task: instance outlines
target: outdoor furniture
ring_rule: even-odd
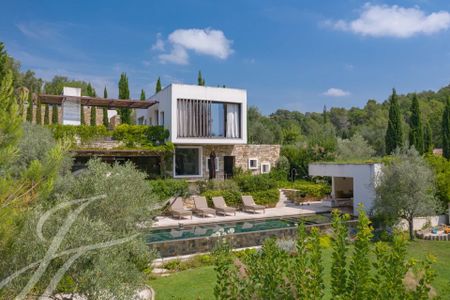
[[[214,214],[212,215],[216,216],[216,211],[213,209],[208,207],[206,198],[203,196],[195,196],[194,199],[194,203],[195,207],[194,212],[198,213],[200,216],[204,217],[208,215],[209,214]]]
[[[450,226],[446,225],[443,226],[444,233],[449,234],[450,232]]]
[[[181,219],[181,217],[188,216],[190,216],[192,220],[192,211],[190,211],[184,208],[183,201],[181,197],[177,197],[168,203],[170,203],[170,211],[173,217],[178,216],[179,219]]]
[[[254,213],[256,213],[257,210],[263,210],[263,213],[265,213],[265,206],[255,204],[254,200],[253,200],[252,196],[242,196],[243,207],[243,211],[250,211]]]
[[[235,216],[236,214],[236,209],[232,207],[228,207],[223,197],[221,196],[217,197],[212,197],[212,199],[216,212],[225,215],[228,213],[234,213]]]

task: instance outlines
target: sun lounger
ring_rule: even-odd
[[[220,197],[212,197],[212,202],[213,200],[214,207],[217,213],[221,213],[221,214],[225,215],[228,213],[234,213],[235,216],[236,214],[236,209],[232,207],[228,207],[223,197],[219,196]]]
[[[243,211],[250,211],[254,213],[256,213],[257,210],[263,210],[263,213],[265,213],[265,208],[263,205],[259,205],[255,204],[254,200],[253,200],[252,196],[242,196],[243,207]]]
[[[190,216],[192,220],[192,211],[190,211],[184,208],[183,201],[181,197],[176,197],[170,204],[170,211],[173,217],[177,216],[180,219],[185,216]]]
[[[194,203],[195,207],[194,212],[195,212],[203,217],[204,217],[210,214],[216,215],[216,211],[213,209],[208,207],[206,199],[204,196],[195,196],[194,199]]]

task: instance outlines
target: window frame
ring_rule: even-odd
[[[176,146],[174,150],[173,161],[173,178],[202,178],[203,176],[203,168],[202,163],[203,151],[203,147],[199,146]],[[176,172],[176,153],[177,149],[198,149],[199,163],[199,175],[177,175]]]
[[[248,161],[248,169],[251,170],[258,170],[259,165],[259,161],[258,158],[249,158]],[[256,166],[254,167],[251,166],[251,161],[256,161]]]
[[[271,163],[269,162],[262,162],[260,166],[261,175],[262,174],[266,174],[270,173],[271,169]],[[264,172],[264,166],[268,166],[268,171],[266,172]]]

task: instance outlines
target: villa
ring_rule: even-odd
[[[143,125],[162,126],[170,131],[169,141],[175,145],[171,173],[174,178],[185,178],[189,179],[210,178],[226,179],[232,177],[236,168],[250,171],[254,174],[268,173],[278,160],[280,153],[280,145],[253,145],[247,144],[247,90],[227,88],[180,84],[171,84],[145,102],[156,103],[145,109],[137,109],[137,123]]]
[[[261,145],[247,144],[247,90],[227,88],[180,84],[171,84],[145,101],[113,99],[81,96],[81,88],[64,87],[63,95],[37,95],[40,103],[60,106],[60,123],[67,125],[81,125],[81,107],[83,107],[84,119],[89,119],[89,107],[105,107],[109,110],[110,123],[114,125],[120,122],[114,109],[127,108],[135,110],[137,125],[162,126],[170,132],[169,140],[175,147],[172,157],[168,162],[162,162],[165,158],[160,154],[138,149],[118,150],[113,141],[102,141],[85,150],[79,149],[74,150],[75,161],[74,166],[81,169],[92,156],[100,157],[105,161],[131,161],[151,175],[160,174],[164,164],[164,174],[172,177],[193,180],[210,178],[223,179],[232,178],[236,168],[256,174],[269,173],[279,159],[280,153],[280,145]],[[97,125],[101,120],[100,110],[97,110]]]

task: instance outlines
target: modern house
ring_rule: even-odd
[[[129,108],[135,111],[137,125],[162,126],[170,132],[169,140],[176,148],[168,162],[165,155],[142,149],[120,149],[114,141],[99,141],[87,149],[79,149],[74,150],[76,168],[83,168],[88,160],[94,156],[99,157],[108,162],[118,162],[131,161],[152,177],[162,175],[177,178],[195,179],[210,178],[224,179],[232,177],[236,168],[256,174],[268,173],[279,159],[280,145],[259,145],[247,144],[247,91],[240,89],[179,84],[171,84],[145,101],[112,99],[82,96],[79,88],[64,87],[63,95],[37,95],[36,100],[42,104],[57,105],[60,109],[60,124],[77,126],[81,124],[81,110],[85,115],[86,120],[89,116],[90,107],[108,108],[108,116],[119,108]]]
[[[207,178],[215,178],[222,179],[232,177],[235,169],[250,170],[253,174],[268,173],[278,160],[280,151],[280,145],[247,145],[247,90],[227,88],[180,84],[171,84],[147,100],[155,104],[146,109],[139,109],[136,113],[137,123],[143,125],[160,125],[169,130],[170,134],[169,141],[175,145],[171,169],[171,175],[175,178],[186,178],[190,179]]]
[[[346,206],[351,208],[354,215],[358,215],[357,209],[360,203],[362,203],[365,210],[369,212],[373,206],[375,198],[375,191],[376,181],[381,169],[381,163],[351,164],[329,163],[313,163],[309,165],[309,176],[331,177],[332,181],[332,185],[331,200],[330,198],[331,205],[337,207]]]

